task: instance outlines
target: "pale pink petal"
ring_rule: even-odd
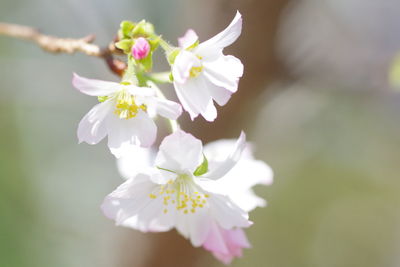
[[[195,31],[191,29],[189,29],[185,34],[185,35],[179,38],[178,39],[179,47],[183,49],[187,49],[188,48],[194,44],[198,41],[198,37]]]
[[[122,156],[129,148],[132,145],[138,145],[142,147],[150,147],[154,143],[156,136],[157,128],[153,120],[144,112],[139,112],[134,118],[128,119],[119,118],[118,116],[109,116],[108,125],[108,145],[112,153],[118,158]]]
[[[96,144],[99,142],[107,135],[106,118],[110,111],[113,105],[111,101],[107,101],[98,104],[91,109],[82,119],[79,124],[77,134],[79,143],[84,142],[91,144]]]
[[[196,168],[202,163],[203,159],[202,149],[202,145],[201,141],[197,139],[190,134],[184,132],[179,130],[164,138],[160,146],[159,151],[156,158],[156,166],[170,170],[180,173],[187,173],[185,172],[193,173]]]
[[[93,79],[90,79],[82,77],[74,73],[72,82],[73,86],[81,92],[88,95],[93,96],[107,96],[112,94],[121,88],[119,83],[112,82]]]
[[[204,175],[203,176],[207,178],[213,179],[215,180],[221,178],[231,170],[239,160],[241,156],[242,151],[245,149],[246,145],[246,137],[244,133],[245,132],[242,132],[231,152],[224,161],[220,162],[219,164],[215,164],[215,166],[211,169],[210,167],[210,171]]]
[[[242,248],[250,248],[251,246],[243,230],[239,228],[237,229],[227,230],[222,228],[215,224],[214,225],[213,230],[211,230],[207,239],[203,246],[207,250],[213,253],[215,257],[225,264],[230,264],[232,260],[236,257],[242,257]]]
[[[200,43],[196,51],[202,56],[207,57],[213,57],[213,55],[217,55],[224,48],[230,45],[240,36],[242,28],[242,20],[241,15],[238,11],[233,20],[228,27],[221,32],[210,39],[204,42]]]

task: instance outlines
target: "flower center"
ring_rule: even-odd
[[[143,104],[138,106],[135,102],[134,96],[133,96],[126,91],[127,90],[122,90],[122,91],[118,93],[117,98],[116,104],[116,108],[113,112],[120,117],[122,119],[129,119],[135,117],[140,110],[146,111],[147,109],[146,105]]]
[[[152,199],[162,198],[163,203],[164,207],[164,213],[168,213],[168,209],[175,206],[176,210],[184,213],[185,214],[191,213],[195,213],[197,209],[202,208],[207,204],[207,200],[210,196],[206,194],[193,182],[193,178],[189,175],[185,174],[181,174],[174,181],[170,180],[167,184],[161,186],[151,194],[148,195]]]
[[[202,72],[203,68],[203,66],[199,66],[197,67],[192,67],[190,70],[190,77],[193,78],[197,77]]]

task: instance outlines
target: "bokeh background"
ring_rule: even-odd
[[[187,115],[182,116],[183,127],[205,141],[235,137],[244,129],[255,146],[257,157],[266,161],[276,172],[273,186],[256,188],[256,192],[268,200],[268,207],[251,212],[251,218],[255,223],[247,232],[254,248],[244,251],[244,257],[233,262],[232,266],[291,267],[359,267],[400,267],[400,98],[398,90],[388,82],[388,74],[393,58],[400,49],[400,2],[396,0],[203,0],[128,0],[111,1],[103,0],[0,0],[0,21],[36,26],[48,34],[77,38],[95,32],[97,44],[107,45],[115,34],[120,21],[146,19],[154,23],[158,32],[173,42],[189,28],[195,28],[203,41],[223,29],[231,20],[238,9],[244,16],[244,26],[241,38],[226,51],[242,59],[245,66],[245,73],[238,92],[226,106],[219,108],[219,119],[211,125],[200,118],[191,123]],[[208,252],[194,248],[174,231],[168,233],[148,234],[117,227],[102,215],[99,206],[104,196],[122,182],[116,168],[115,161],[103,142],[98,146],[77,145],[76,130],[78,122],[97,100],[77,93],[71,86],[72,71],[87,77],[118,81],[101,60],[83,55],[51,55],[28,43],[0,36],[0,267],[84,266],[89,267],[183,267],[222,266]],[[166,86],[165,93],[174,98],[173,88]],[[159,138],[167,132],[160,130]]]

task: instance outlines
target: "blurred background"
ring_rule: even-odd
[[[225,107],[219,107],[219,119],[212,125],[199,118],[192,123],[186,114],[182,117],[183,127],[205,141],[237,137],[243,128],[247,133],[249,140],[255,144],[257,157],[267,162],[275,170],[275,181],[271,187],[257,187],[256,192],[268,200],[268,207],[251,212],[251,218],[255,223],[247,232],[253,248],[245,251],[243,258],[234,261],[232,266],[311,267],[369,266],[392,267],[400,266],[400,97],[397,89],[388,83],[388,75],[392,60],[400,49],[400,2],[396,0],[375,1],[371,0],[173,0],[167,1],[145,0],[116,1],[96,0],[0,0],[0,21],[34,26],[49,34],[77,38],[92,33],[97,35],[96,44],[107,45],[116,33],[120,21],[145,19],[154,23],[158,32],[173,43],[189,28],[195,28],[203,41],[225,28],[239,9],[244,19],[243,36],[225,52],[240,57],[246,68],[238,92]],[[120,228],[102,215],[99,206],[105,196],[122,182],[114,161],[104,141],[98,146],[77,145],[76,130],[81,117],[96,103],[96,99],[79,94],[71,85],[72,71],[86,77],[118,81],[101,60],[83,55],[51,55],[28,43],[0,35],[0,267],[84,266],[89,267],[181,267],[223,266],[207,252],[194,248],[174,231],[156,234],[144,234],[130,229]],[[166,86],[165,93],[174,98],[173,88]],[[160,138],[166,134],[165,128],[158,133]]]

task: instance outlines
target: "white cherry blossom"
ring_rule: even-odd
[[[246,145],[244,133],[242,134],[223,161],[214,161],[208,170],[199,171],[204,165],[204,156],[201,141],[191,135],[179,130],[163,140],[155,160],[155,167],[152,171],[142,172],[129,179],[108,196],[103,203],[102,208],[106,216],[116,221],[116,224],[144,231],[167,231],[175,227],[183,236],[191,240],[193,246],[202,246],[208,237],[212,227],[216,224],[224,229],[245,228],[252,224],[248,219],[248,213],[232,201],[228,195],[229,187],[222,191],[217,181],[223,177],[234,167]],[[230,182],[234,183],[244,177],[236,177]]]
[[[101,102],[93,107],[83,118],[79,124],[77,133],[79,142],[85,142],[89,144],[96,144],[101,141],[104,137],[108,136],[108,145],[111,151],[116,157],[120,157],[131,145],[138,145],[144,147],[148,147],[152,145],[156,138],[157,128],[149,114],[157,114],[170,119],[175,119],[181,115],[181,106],[174,102],[162,99],[156,97],[156,92],[154,88],[143,87],[139,87],[126,82],[118,83],[84,78],[74,74],[72,84],[82,93],[92,96],[97,96]]]
[[[199,43],[197,34],[192,30],[188,30],[186,34],[179,39],[180,50],[174,61],[172,68],[172,72],[175,90],[180,101],[183,107],[190,115],[192,120],[200,114],[208,121],[214,121],[217,116],[217,112],[213,102],[214,99],[218,105],[222,106],[226,104],[233,93],[237,92],[239,78],[243,76],[243,66],[240,60],[233,56],[223,54],[223,49],[233,43],[241,34],[242,24],[241,14],[237,12],[236,16],[227,28],[207,41]]]

